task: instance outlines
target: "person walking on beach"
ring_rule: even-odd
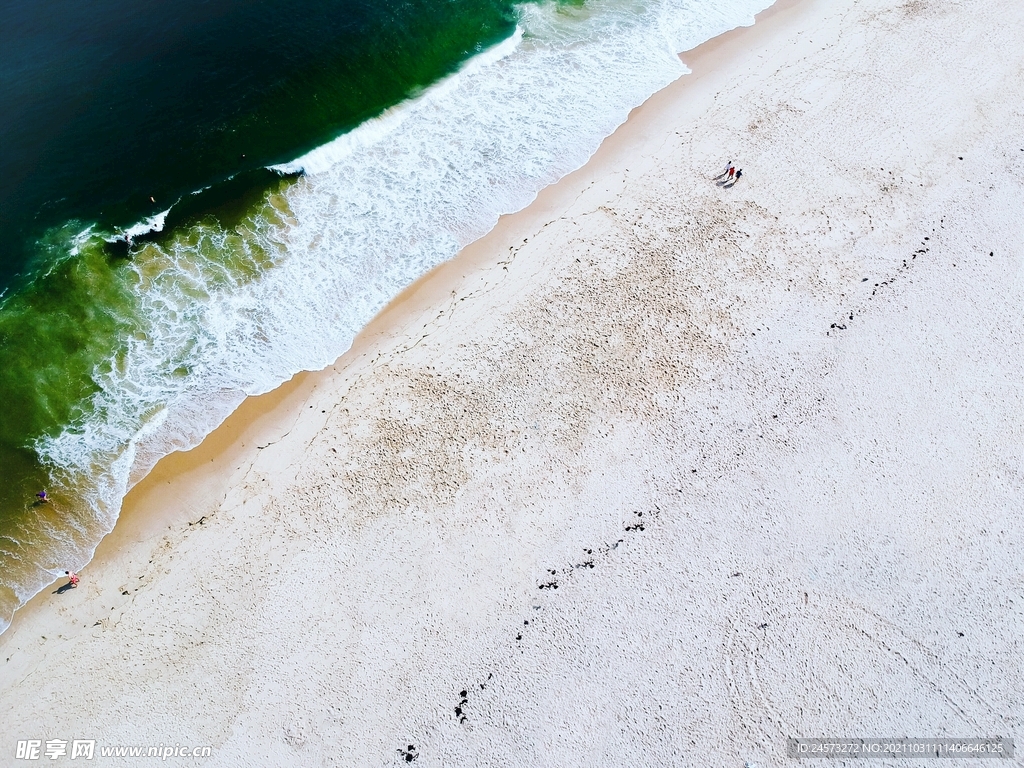
[[[735,171],[735,166],[734,168],[731,164],[728,170],[728,177],[731,181],[734,177]]]
[[[735,181],[738,182],[742,175],[742,169],[738,169],[735,173]]]
[[[729,172],[732,167],[733,167],[731,159],[730,161],[728,161],[723,172],[720,176],[726,176]]]
[[[77,588],[79,581],[79,577],[75,572],[65,571],[66,574],[69,578],[69,584],[71,588]]]

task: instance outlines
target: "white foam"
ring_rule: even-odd
[[[165,224],[166,218],[171,209],[167,209],[152,216],[126,229],[120,237],[127,237],[129,240],[138,236],[145,234],[162,231]]]
[[[375,145],[399,127],[409,113],[411,104],[421,104],[427,100],[441,98],[457,85],[460,78],[476,73],[482,69],[510,55],[518,46],[522,39],[523,32],[521,27],[517,27],[515,33],[509,38],[493,46],[467,61],[456,73],[431,86],[412,101],[399,104],[387,110],[377,117],[370,119],[330,142],[313,150],[291,162],[270,166],[270,170],[285,174],[304,173],[308,175],[323,172],[360,150]]]
[[[91,225],[75,235],[72,239],[71,247],[69,248],[68,255],[72,257],[78,255],[82,246],[89,241],[93,234],[94,227]]]

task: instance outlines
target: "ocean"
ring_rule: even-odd
[[[15,610],[67,569],[81,568],[116,521],[124,495],[164,454],[195,446],[248,396],[268,392],[299,371],[324,368],[344,353],[359,330],[405,286],[489,230],[500,215],[524,208],[543,187],[581,166],[636,105],[686,72],[676,54],[752,19],[770,0],[608,0],[514,3],[503,0],[174,0],[99,0],[93,3],[0,1],[0,526],[0,630],[7,628]],[[34,495],[44,488],[51,501],[39,504]]]

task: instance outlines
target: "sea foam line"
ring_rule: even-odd
[[[304,173],[308,175],[320,173],[352,155],[356,152],[374,145],[395,131],[409,115],[411,105],[441,98],[455,88],[459,78],[480,72],[484,68],[509,56],[516,50],[523,38],[523,30],[518,24],[513,35],[469,59],[454,73],[433,84],[417,95],[384,111],[381,115],[367,120],[352,130],[288,163],[273,165],[267,168],[282,174]]]
[[[172,208],[168,208],[126,229],[121,236],[130,240],[141,235],[163,231],[167,216]]]

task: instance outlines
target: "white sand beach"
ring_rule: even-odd
[[[210,758],[169,758],[164,764],[214,766],[777,766],[787,764],[786,737],[1024,737],[1024,158],[1024,4],[1010,0],[792,0],[682,57],[694,71],[640,106],[591,161],[393,301],[334,366],[247,402],[198,449],[166,458],[128,497],[120,521],[72,591],[33,598],[0,638],[0,765],[14,765],[17,739],[95,739],[97,744],[212,746]],[[730,159],[744,174],[734,186],[715,180]],[[154,760],[99,758],[96,764],[139,765]],[[871,765],[930,765],[895,758]]]

